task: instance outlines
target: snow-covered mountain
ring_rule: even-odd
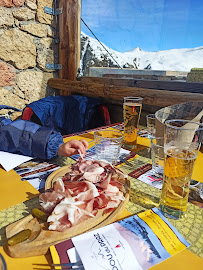
[[[175,49],[152,52],[144,51],[137,47],[131,51],[122,53],[114,50],[108,47],[102,43],[102,45],[95,39],[89,36],[84,33],[81,33],[81,75],[84,75],[88,74],[88,70],[90,66],[103,67],[119,67],[142,69],[162,70],[173,71],[184,71],[189,72],[193,68],[203,68],[203,46],[194,48]],[[105,47],[112,56],[112,57],[106,52]]]

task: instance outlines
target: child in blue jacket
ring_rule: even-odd
[[[18,120],[12,121],[6,118],[0,117],[0,151],[4,151],[17,154],[20,154],[32,157],[44,159],[50,159],[56,155],[67,156],[78,154],[79,149],[83,156],[88,148],[88,143],[84,140],[72,140],[64,144],[62,135],[58,132],[51,128],[44,127],[32,122],[24,120]]]

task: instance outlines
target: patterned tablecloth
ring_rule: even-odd
[[[127,174],[128,174],[131,182],[131,188],[130,199],[127,205],[127,210],[133,214],[136,214],[151,208],[158,206],[160,194],[160,190],[137,179],[131,176],[134,171],[138,170],[151,163],[149,148],[145,148],[145,149],[139,152],[138,151],[136,155],[132,155],[128,160],[129,163],[121,163],[117,166]],[[168,219],[191,245],[188,249],[191,251],[202,258],[203,258],[203,249],[202,251],[203,243],[203,209],[193,204],[189,203],[188,204],[187,214],[186,217],[180,220],[176,220]],[[5,242],[5,227],[9,224],[22,218],[31,213],[32,209],[39,206],[38,197],[32,199],[13,206],[6,209],[0,212],[0,245],[3,245]],[[63,158],[61,157],[56,160],[52,160],[61,166],[74,163],[75,161],[70,158]]]

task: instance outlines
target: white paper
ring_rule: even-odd
[[[82,263],[82,262],[77,251],[75,247],[72,248],[68,250],[67,251],[68,256],[71,263]],[[76,266],[72,266],[72,269],[78,269],[78,267]],[[82,266],[80,266],[80,270],[84,270],[86,269]]]
[[[46,171],[46,168],[44,168],[45,171],[43,172],[34,174],[34,172],[31,172],[31,175],[26,177],[26,180],[25,178],[21,178],[21,180],[25,180],[29,182],[35,189],[39,190],[44,188],[45,187],[45,183],[48,176],[54,171],[60,168],[59,166],[53,169]]]
[[[114,225],[112,224],[101,228],[72,238],[73,243],[84,265],[85,269],[92,270],[116,269],[119,270],[141,270],[143,269],[138,262],[128,242],[121,235]]]
[[[120,152],[119,156],[127,155],[126,156],[130,154],[131,151],[127,150],[123,148],[122,149],[121,147]]]
[[[150,170],[148,171],[137,178],[137,179],[150,185],[161,190],[163,185],[163,178],[162,178],[155,176],[153,170]]]
[[[14,170],[21,176],[21,180],[24,181],[28,181],[32,186],[38,190],[42,189],[45,187],[45,183],[48,176],[54,171],[60,168],[61,167],[55,164],[49,163],[45,161],[44,162],[34,159],[36,160],[25,162],[22,166],[20,165]]]
[[[0,163],[7,172],[21,164],[34,158],[27,156],[26,156],[15,154],[10,153],[6,152],[0,151]]]

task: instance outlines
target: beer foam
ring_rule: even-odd
[[[139,107],[143,105],[139,103],[135,103],[131,102],[133,103],[129,102],[130,103],[126,102],[126,104],[124,101],[124,105],[127,106],[139,106]]]

